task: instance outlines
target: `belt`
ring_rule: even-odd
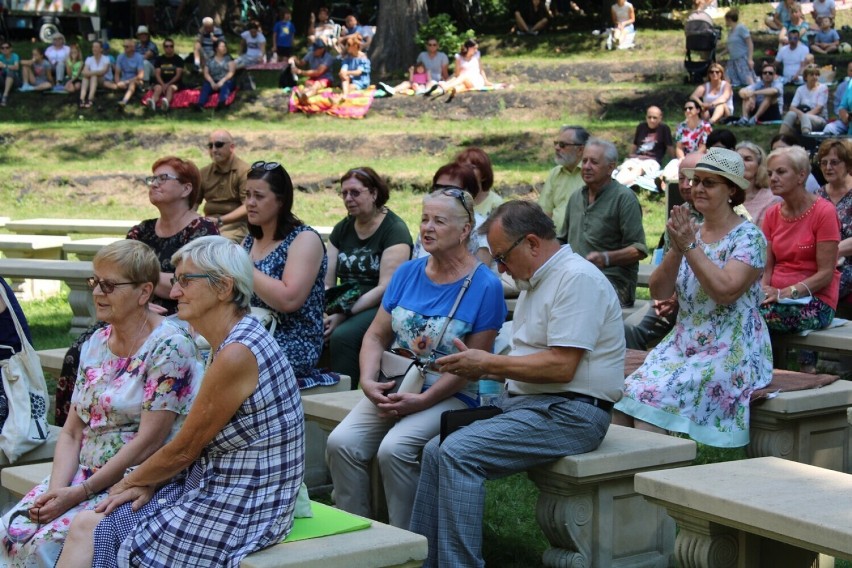
[[[540,393],[549,396],[555,396],[574,401],[580,402],[594,406],[608,412],[612,410],[614,403],[586,395],[570,392],[561,392],[557,393]],[[522,396],[524,395],[508,393],[507,393],[509,397]]]

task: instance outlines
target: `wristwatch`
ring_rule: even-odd
[[[223,221],[221,216],[216,216],[216,223],[217,227],[222,227],[223,225]]]
[[[798,299],[799,297],[799,293],[798,289],[794,286],[790,286],[790,297],[793,299]]]

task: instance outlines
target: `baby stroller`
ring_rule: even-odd
[[[713,21],[709,14],[702,10],[691,12],[685,25],[686,55],[684,66],[687,73],[687,83],[701,83],[706,76],[708,68],[715,61],[717,43],[721,36],[721,28],[714,26]]]

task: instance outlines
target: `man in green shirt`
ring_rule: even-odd
[[[608,141],[592,138],[585,143],[581,163],[581,173],[585,186],[570,197],[567,205],[563,230],[559,237],[576,252],[597,266],[613,285],[623,307],[630,307],[634,304],[638,275],[638,264],[647,254],[641,209],[638,200],[632,190],[612,179],[611,175],[618,162],[618,154],[614,145]]]
[[[562,126],[554,143],[555,155],[554,160],[557,165],[549,173],[539,197],[539,204],[545,213],[554,220],[557,235],[562,233],[567,203],[570,196],[584,185],[580,172],[580,162],[584,146],[590,135],[584,128],[577,126]]]

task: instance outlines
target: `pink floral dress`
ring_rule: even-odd
[[[84,423],[78,469],[70,485],[77,485],[89,478],[137,434],[143,411],[170,411],[178,415],[170,436],[176,433],[189,409],[200,384],[202,367],[193,340],[182,327],[165,318],[132,357],[126,358],[115,356],[108,347],[111,325],[98,330],[81,348],[81,363],[72,397],[77,414]],[[0,566],[26,567],[53,566],[57,559],[72,519],[80,511],[94,508],[107,495],[105,491],[75,506],[51,522],[43,525],[31,522],[26,515],[15,514],[29,509],[36,498],[48,490],[48,478],[27,494],[20,503],[3,517],[0,527]]]

